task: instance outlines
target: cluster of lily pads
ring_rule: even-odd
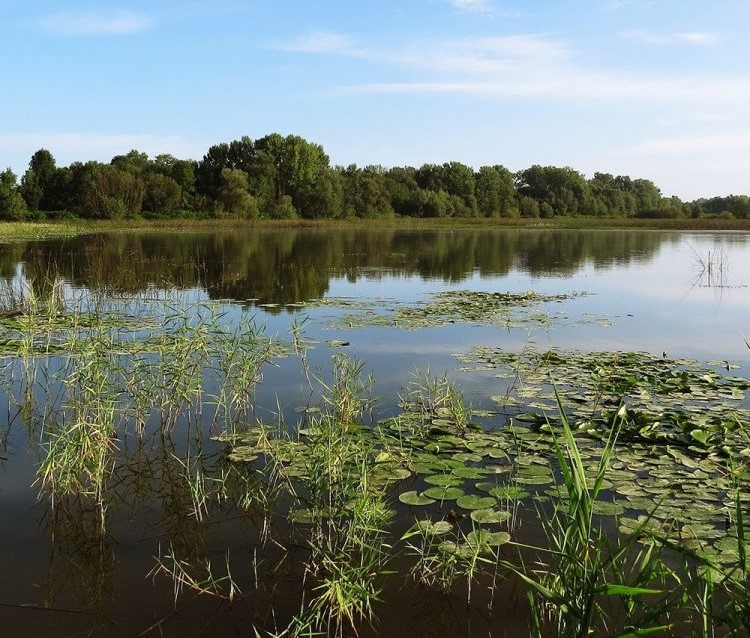
[[[578,297],[585,293],[548,295],[531,291],[519,292],[493,292],[453,290],[431,294],[425,301],[410,304],[384,299],[365,300],[330,297],[309,303],[313,306],[334,308],[350,311],[336,318],[332,325],[339,329],[387,326],[410,330],[461,323],[469,324],[498,325],[507,328],[534,326],[545,327],[566,319],[568,315],[563,312],[547,312],[540,308],[547,304],[558,303]]]
[[[557,412],[555,386],[569,416],[578,430],[594,436],[604,436],[612,413],[622,402],[628,408],[620,439],[651,444],[665,444],[684,447],[692,454],[745,457],[748,442],[741,424],[749,421],[750,413],[744,400],[750,382],[747,378],[719,373],[717,367],[733,370],[738,367],[730,363],[715,361],[703,366],[694,360],[659,357],[643,352],[589,352],[552,350],[540,353],[531,347],[520,353],[491,348],[477,347],[465,355],[456,355],[463,363],[472,364],[471,370],[495,371],[497,377],[508,381],[506,392],[492,397],[494,401],[516,415],[516,419],[543,425],[548,415]]]
[[[462,360],[520,377],[522,383],[498,399],[498,412],[469,409],[455,395],[414,392],[404,394],[401,413],[372,427],[347,425],[347,436],[356,439],[366,456],[349,458],[349,472],[361,471],[363,461],[370,469],[368,478],[399,512],[415,521],[411,531],[441,539],[431,547],[440,554],[468,556],[477,551],[487,552],[512,540],[514,522],[523,516],[534,518],[540,507],[565,505],[566,494],[560,490],[554,432],[559,424],[552,379],[564,379],[559,396],[575,430],[583,466],[594,477],[602,457],[601,438],[608,437],[615,410],[621,417],[614,456],[592,509],[595,515],[615,518],[615,525],[624,534],[647,531],[724,566],[737,563],[738,541],[733,510],[738,484],[743,506],[750,503],[743,490],[749,480],[743,468],[750,457],[750,441],[742,424],[749,416],[740,404],[749,381],[740,377],[728,377],[692,361],[660,358],[642,353],[511,353],[479,348]],[[309,472],[310,448],[318,434],[314,423],[300,429],[296,435],[271,438],[251,432],[234,439],[229,459],[234,462],[270,463],[292,483]],[[294,522],[310,522],[312,513],[307,508],[290,512]],[[695,431],[702,427],[710,432],[707,438]],[[666,419],[665,414],[681,414],[680,419]],[[523,404],[530,393],[535,400]],[[628,407],[617,410],[623,399]]]

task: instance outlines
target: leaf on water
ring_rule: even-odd
[[[399,495],[399,501],[407,505],[414,506],[426,506],[435,503],[435,500],[424,495],[425,494],[420,494],[415,491],[407,491],[409,492],[404,492]]]

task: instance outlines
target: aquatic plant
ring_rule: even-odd
[[[539,637],[546,635],[547,628],[551,623],[557,636],[581,638],[594,634],[605,635],[608,615],[608,604],[617,599],[621,604],[621,621],[627,629],[614,634],[622,637],[653,634],[668,629],[670,625],[662,620],[669,606],[665,601],[665,594],[670,588],[655,585],[668,571],[664,569],[659,555],[653,545],[645,551],[635,551],[639,540],[646,530],[645,522],[624,540],[613,544],[604,529],[595,521],[595,504],[601,492],[610,462],[615,452],[623,409],[618,410],[593,477],[589,478],[563,407],[559,402],[561,433],[553,432],[554,449],[562,477],[560,506],[553,509],[551,515],[541,517],[549,548],[537,548],[539,557],[530,568],[525,562],[520,568],[506,562],[528,586],[532,634]]]

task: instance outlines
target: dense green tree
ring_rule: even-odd
[[[658,212],[658,216],[662,218],[677,218],[683,215],[682,203],[677,197],[670,197],[668,198],[664,197],[659,203]]]
[[[224,168],[221,173],[221,184],[218,195],[216,212],[218,216],[230,216],[244,218],[252,218],[257,217],[259,213],[256,200],[248,191],[248,177],[246,173],[239,169]]]
[[[620,178],[615,178],[612,174],[596,172],[589,182],[589,187],[591,198],[587,213],[599,216],[632,216],[635,212],[636,201],[633,194],[623,188]]]
[[[15,221],[23,219],[27,213],[27,206],[19,190],[16,176],[9,168],[0,174],[0,219]]]
[[[566,215],[665,217],[702,216],[750,217],[750,199],[744,194],[685,202],[664,196],[652,181],[598,172],[589,180],[572,168],[534,165],[513,175],[501,165],[484,166],[477,170],[458,162],[386,169],[380,166],[331,168],[328,157],[321,146],[294,135],[269,134],[255,141],[246,136],[210,147],[200,161],[183,160],[164,153],[152,159],[137,149],[114,157],[109,164],[77,162],[58,169],[50,152],[41,148],[32,157],[20,186],[6,174],[4,190],[4,215],[24,215],[27,208],[57,215],[67,211],[87,217],[134,217],[143,212],[168,216],[188,211],[245,217],[369,218],[394,215],[421,217],[548,217]],[[18,203],[19,193],[26,204],[22,210]]]
[[[170,178],[178,184],[181,190],[181,198],[180,207],[186,209],[192,206],[196,193],[196,170],[197,162],[190,160],[186,160],[178,159],[168,154],[162,154],[155,157],[151,165],[151,170]]]
[[[540,207],[538,201],[529,196],[521,196],[519,200],[519,213],[521,217],[528,218],[538,218],[540,215]]]
[[[503,166],[482,166],[476,176],[476,197],[479,214],[488,217],[515,217],[519,215],[516,199],[516,192],[512,173]]]
[[[631,185],[631,190],[636,200],[636,209],[639,214],[646,215],[658,211],[662,197],[660,189],[654,183],[649,180],[643,179],[636,179],[631,181],[627,178]]]
[[[141,177],[150,170],[151,164],[147,154],[134,149],[123,155],[118,155],[112,158],[110,164],[119,169]]]
[[[412,167],[394,167],[387,171],[384,176],[386,187],[389,193],[392,207],[396,214],[403,216],[412,216],[416,217],[420,216],[419,187],[416,180],[416,170]]]
[[[175,211],[180,208],[182,201],[182,190],[179,184],[172,178],[160,173],[149,173],[144,176],[143,181],[145,190],[142,207],[144,211],[156,214],[169,216]]]
[[[305,195],[311,192],[316,182],[329,168],[329,158],[324,152],[322,146],[310,143],[298,136],[292,135],[284,137],[278,134],[272,134],[256,140],[256,151],[263,152],[270,161],[275,169],[276,200],[286,195],[290,196],[296,210],[305,210]]]
[[[586,201],[588,197],[588,185],[583,175],[569,167],[559,168],[560,167],[535,165],[516,174],[516,184],[519,195],[533,198],[539,203],[542,216],[563,215],[576,215],[584,212]]]
[[[20,192],[28,208],[32,210],[38,210],[42,207],[40,205],[44,195],[44,189],[37,174],[28,169],[21,179]]]
[[[340,173],[333,170],[327,170],[320,174],[313,184],[308,187],[303,193],[304,208],[300,210],[301,217],[312,218],[334,218],[346,216],[344,181]]]
[[[82,212],[86,217],[116,219],[137,217],[141,213],[143,200],[145,195],[145,187],[143,181],[131,172],[109,165],[103,165],[91,162],[84,166],[84,177],[82,199]]]
[[[211,146],[196,167],[195,174],[197,192],[210,198],[215,198],[221,185],[221,173],[224,168],[233,168],[230,161],[229,143],[221,143]]]
[[[416,171],[415,178],[419,187],[426,190],[437,192],[443,191],[448,195],[459,199],[460,201],[453,200],[449,207],[450,211],[449,216],[472,216],[476,214],[477,208],[475,175],[472,168],[459,162],[449,162],[441,165],[425,164]]]
[[[44,209],[49,210],[46,194],[55,176],[57,170],[54,158],[48,150],[40,149],[32,155],[28,168],[21,181],[21,193],[29,209],[34,210]]]
[[[360,170],[356,165],[351,165],[342,172],[344,179],[344,199],[345,207],[349,214],[362,218],[389,217],[395,215],[391,203],[384,171],[381,167],[370,166]]]
[[[272,217],[279,219],[293,219],[299,216],[294,206],[292,199],[289,195],[282,195],[279,199],[272,210]]]

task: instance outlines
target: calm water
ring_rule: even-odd
[[[67,296],[101,298],[125,305],[143,304],[145,299],[171,300],[174,305],[214,301],[230,323],[249,312],[267,333],[288,341],[292,322],[303,321],[303,335],[318,344],[309,354],[310,370],[324,380],[330,369],[333,339],[347,342],[344,352],[365,362],[365,370],[374,374],[375,418],[394,414],[397,394],[423,369],[455,379],[473,405],[486,405],[499,384],[492,375],[460,375],[455,355],[480,345],[519,350],[531,343],[545,349],[636,350],[702,360],[727,360],[748,369],[750,357],[742,335],[750,337],[750,234],[635,231],[482,231],[268,231],[205,233],[129,233],[0,244],[0,276],[11,286],[22,280],[37,282],[62,280]],[[174,460],[197,448],[216,465],[220,447],[206,435],[177,428],[172,437],[142,443],[125,436],[120,442],[106,534],[96,533],[96,515],[73,503],[53,508],[36,483],[39,432],[27,427],[8,405],[0,410],[4,422],[0,452],[0,566],[0,618],[7,635],[62,636],[87,635],[142,636],[249,636],[253,625],[273,629],[272,606],[280,622],[299,607],[298,575],[293,566],[301,558],[292,551],[283,569],[254,583],[252,559],[273,560],[274,549],[259,557],[259,529],[227,504],[209,523],[199,525],[186,514],[185,492],[169,478],[178,470]],[[561,319],[543,327],[506,328],[463,324],[407,330],[397,327],[341,328],[342,301],[366,300],[383,306],[416,305],[445,290],[535,292],[549,294],[588,293],[554,305]],[[510,601],[490,617],[476,605],[468,612],[460,598],[429,594],[410,597],[408,607],[382,604],[377,632],[383,635],[518,635],[525,615],[523,595],[512,588],[501,593]],[[150,576],[157,555],[170,542],[192,554],[223,561],[226,549],[250,596],[234,606],[186,593],[175,601],[172,581],[163,576]],[[255,400],[255,416],[266,421],[282,413],[290,424],[310,396],[297,359],[289,356],[266,369]],[[403,582],[392,582],[383,597],[401,599]],[[327,298],[340,300],[329,305],[296,305]],[[700,266],[714,258],[711,274]]]

